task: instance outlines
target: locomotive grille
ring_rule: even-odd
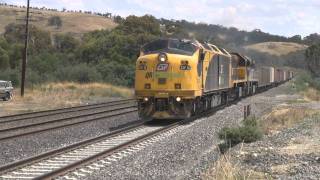
[[[155,110],[158,111],[167,111],[168,109],[168,99],[156,99],[155,106]]]
[[[158,84],[166,84],[166,78],[159,78],[158,80]]]

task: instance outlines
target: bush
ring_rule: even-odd
[[[9,60],[9,56],[7,52],[3,49],[0,47],[0,69],[3,70],[7,69],[8,68],[10,64],[8,63],[10,63]]]
[[[85,64],[81,64],[74,66],[64,67],[60,69],[56,72],[55,77],[57,77],[58,80],[63,81],[67,81],[83,83],[94,82],[98,82],[102,80],[101,74],[93,67],[91,67]]]
[[[0,80],[11,81],[13,85],[13,86],[17,87],[15,86],[20,86],[20,72],[17,70],[16,70],[6,69],[8,70],[0,71]]]
[[[242,126],[233,128],[224,127],[219,133],[219,138],[224,140],[225,141],[220,147],[220,148],[223,152],[225,148],[231,147],[242,142],[247,143],[253,142],[258,140],[263,137],[261,136],[263,135],[262,131],[259,126],[256,118],[254,117],[249,117],[242,122]]]
[[[48,25],[51,26],[56,26],[56,28],[60,28],[62,25],[62,21],[60,17],[58,16],[53,16],[49,18],[48,21]]]
[[[312,76],[310,73],[300,73],[296,78],[294,82],[294,85],[296,89],[298,92],[305,91],[310,87],[317,89],[315,90],[320,90],[320,83],[319,81],[320,79]]]

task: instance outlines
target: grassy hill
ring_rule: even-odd
[[[301,51],[299,50],[304,50],[309,46],[305,45],[296,43],[288,42],[265,42],[261,43],[258,43],[246,46],[245,45],[245,49],[257,51],[262,53],[266,53],[277,56],[286,55],[292,52]]]
[[[61,33],[70,33],[78,37],[87,32],[103,29],[112,29],[117,25],[111,19],[105,18],[101,16],[94,15],[81,13],[65,12],[58,12],[52,11],[31,9],[31,20],[32,18],[31,24],[35,25],[41,29],[49,31],[54,34]],[[23,20],[26,14],[26,10],[22,8],[18,8],[5,6],[0,6],[0,35],[4,32],[7,25],[11,23],[24,23]],[[59,16],[62,21],[62,26],[57,29],[56,27],[48,25],[48,19],[53,16]]]

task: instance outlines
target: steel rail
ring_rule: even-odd
[[[135,124],[134,125],[117,130],[113,131],[113,132],[102,135],[89,139],[79,142],[60,148],[50,151],[43,153],[39,155],[28,158],[15,162],[5,165],[0,167],[0,175],[18,169],[20,169],[31,164],[41,161],[41,160],[49,158],[55,155],[57,155],[77,149],[81,148],[81,147],[89,145],[107,138],[111,138],[134,130],[144,125],[146,123],[144,122],[139,122]]]
[[[76,122],[68,124],[59,125],[52,127],[45,128],[28,132],[26,132],[18,134],[11,135],[3,137],[0,137],[0,141],[5,140],[6,140],[23,136],[34,134],[51,130],[53,130],[57,129],[71,126],[86,123],[92,121],[96,121],[106,119],[104,118],[109,118],[114,117],[131,113],[138,111],[136,110],[131,110],[129,111],[123,112],[115,114],[108,115],[101,117],[97,118],[93,118]],[[61,119],[58,121],[66,121],[66,119]],[[72,117],[68,119],[74,119],[74,117]],[[53,122],[48,122],[51,123],[55,123]],[[114,110],[112,111],[116,111],[118,110]],[[127,109],[129,108],[124,108]],[[2,133],[4,132],[3,130]],[[19,129],[21,129],[20,127]]]
[[[75,112],[83,110],[88,110],[96,107],[93,106],[103,107],[106,105],[113,105],[114,103],[118,103],[135,102],[135,99],[125,99],[123,100],[112,101],[101,103],[93,104],[77,106],[64,108],[48,110],[33,112],[18,114],[5,116],[1,116],[0,119],[0,123],[11,122],[22,119],[29,119],[39,117],[43,117],[53,115],[62,114],[66,112]],[[18,117],[18,119],[15,119],[5,120],[11,118],[15,118]],[[38,115],[43,113],[47,113],[49,114],[40,115]],[[31,115],[31,117],[22,117],[24,116],[28,116]],[[83,108],[85,109],[80,109]],[[81,110],[76,110],[79,109]]]
[[[63,167],[47,173],[35,178],[37,180],[52,179],[63,174],[73,170],[80,166],[84,166],[92,162],[110,155],[121,150],[129,147],[139,143],[150,138],[168,131],[176,127],[178,127],[183,120],[170,124],[162,128],[149,133],[119,145],[94,155],[78,161]]]

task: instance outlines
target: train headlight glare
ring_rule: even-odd
[[[166,54],[161,53],[161,55],[160,53],[158,58],[160,62],[164,62],[167,61],[167,57]]]
[[[150,98],[146,97],[144,99],[145,102],[149,101],[149,99]]]
[[[176,100],[178,102],[182,101],[181,100],[181,97],[177,97]]]

